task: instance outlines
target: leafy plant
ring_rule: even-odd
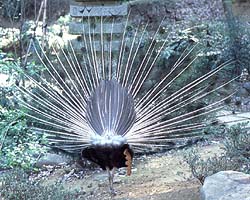
[[[226,133],[226,137],[224,143],[224,148],[226,152],[226,154],[233,162],[237,163],[240,171],[243,171],[247,173],[250,173],[250,133],[248,129],[246,128],[247,124],[248,123],[243,123],[230,127],[232,128],[227,128]]]
[[[40,145],[40,142],[45,141],[44,137],[34,133],[28,128],[27,120],[23,112],[20,111],[10,110],[0,107],[0,168],[8,168],[21,167],[25,169],[29,169],[33,167],[33,165],[36,161],[40,154],[45,152],[46,149]]]
[[[225,170],[233,170],[242,171],[246,173],[250,173],[250,133],[246,128],[246,124],[238,124],[229,128],[225,128],[224,135],[224,141],[223,143],[225,152],[221,155],[216,155],[207,159],[203,159],[194,148],[189,151],[184,155],[184,159],[188,164],[194,177],[196,177],[202,184],[206,177],[211,175],[217,172]]]
[[[201,157],[195,149],[191,149],[191,150],[187,152],[184,156],[185,163],[186,162],[187,162],[191,170],[193,176],[198,179],[201,183],[203,183],[206,177],[216,173],[220,171],[227,170],[237,170],[238,168],[238,164],[231,161],[227,156],[223,155],[220,156],[216,155],[214,157],[210,157],[207,159],[202,159]]]
[[[51,185],[45,186],[38,182],[38,183],[31,180],[29,178],[28,174],[21,170],[16,170],[6,173],[0,179],[0,198],[11,200],[21,200],[19,199],[31,200],[74,200],[78,198],[79,194],[79,192],[69,192],[65,191],[62,185]]]
[[[25,115],[25,110],[20,108],[18,95],[20,95],[17,91],[16,85],[21,85],[26,88],[30,87],[26,82],[25,78],[23,75],[22,70],[11,58],[8,54],[6,59],[0,60],[0,73],[8,77],[6,81],[6,85],[0,86],[0,95],[1,99],[0,104],[0,168],[8,168],[21,167],[25,169],[30,169],[33,165],[38,157],[41,153],[45,152],[46,149],[40,145],[41,142],[45,142],[44,136],[36,134],[30,130],[28,124],[33,122],[30,122]],[[25,70],[29,72],[29,74],[37,74],[41,69],[40,67],[32,63],[28,63]],[[15,109],[19,108],[19,110]]]

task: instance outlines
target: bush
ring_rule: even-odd
[[[32,121],[28,120],[25,114],[25,109],[21,109],[19,104],[20,100],[26,101],[18,92],[16,85],[25,87],[26,83],[25,78],[21,70],[9,55],[7,55],[7,58],[0,60],[0,74],[3,74],[8,77],[5,84],[0,86],[0,98],[1,96],[0,105],[0,168],[6,169],[9,168],[20,167],[24,169],[31,169],[33,165],[36,161],[40,154],[44,153],[47,150],[39,144],[42,142],[45,142],[45,137],[37,134],[29,128],[29,124],[33,123]],[[41,71],[41,67],[36,65],[34,62],[28,63],[25,70],[31,74],[35,76]],[[29,86],[26,86],[27,90],[31,90],[29,84],[26,84]]]
[[[24,171],[20,170],[15,170],[5,174],[5,175],[0,178],[0,199],[17,200],[25,199],[26,200],[65,200],[63,199],[71,200],[75,200],[79,194],[78,192],[66,192],[63,187],[62,185],[55,185],[43,186],[42,184],[33,182],[32,180],[29,180],[29,176]]]
[[[188,164],[194,177],[200,180],[201,183],[203,183],[205,178],[211,175],[220,171],[228,170],[232,170],[241,171],[246,173],[250,173],[250,134],[246,128],[246,124],[239,124],[233,126],[229,128],[225,128],[224,135],[224,141],[223,143],[225,152],[221,155],[216,155],[207,159],[202,159],[198,153],[196,149],[192,149],[184,155],[184,159]]]
[[[39,135],[33,133],[30,129],[27,124],[27,120],[23,112],[19,111],[9,110],[0,107],[0,164],[0,168],[4,168],[4,169],[8,168],[21,167],[25,169],[31,169],[40,154],[45,152],[45,148],[39,144],[46,139]]]
[[[193,176],[199,180],[202,184],[204,182],[205,178],[220,171],[229,170],[235,170],[239,169],[237,163],[232,162],[226,155],[210,157],[207,159],[202,159],[201,157],[195,149],[193,149],[189,151],[184,155],[184,159],[188,164],[191,170]]]
[[[226,152],[227,157],[228,157],[234,162],[238,164],[238,170],[243,172],[250,173],[250,133],[248,129],[246,128],[247,124],[248,123],[242,123],[244,124],[239,124],[226,129],[226,137],[224,143],[224,148]]]

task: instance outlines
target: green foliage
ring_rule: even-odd
[[[159,62],[158,67],[162,69],[162,73],[166,73],[168,71],[179,61],[179,65],[176,71],[181,72],[186,66],[191,65],[176,79],[175,84],[172,84],[169,90],[170,93],[174,92],[186,85],[192,81],[208,72],[222,62],[220,56],[221,51],[220,49],[222,34],[219,27],[215,27],[209,23],[203,23],[184,30],[177,26],[177,31],[170,34],[174,35],[169,39],[169,43],[163,52]],[[205,85],[212,85],[215,81],[210,79],[210,82]],[[174,74],[177,75],[178,73]]]
[[[78,199],[79,193],[80,192],[66,192],[63,187],[62,185],[53,185],[45,186],[40,183],[37,183],[31,180],[29,180],[29,176],[25,173],[24,172],[19,170],[15,170],[8,173],[7,173],[0,178],[0,198],[11,200],[20,200],[22,199],[29,200],[73,200]]]
[[[1,1],[0,4],[1,5],[0,14],[2,16],[7,17],[13,20],[13,21],[19,19],[21,10],[21,1],[19,0],[3,0],[5,1]]]
[[[192,55],[198,55],[198,59],[193,65],[193,70],[197,76],[202,72],[205,72],[226,61],[231,60],[236,61],[230,65],[220,72],[221,80],[228,79],[240,74],[243,68],[250,70],[250,62],[249,58],[250,46],[250,29],[248,25],[247,27],[247,22],[241,19],[235,19],[234,25],[235,29],[233,30],[229,30],[227,21],[212,21],[214,22],[207,21],[201,22],[196,20],[194,25],[183,30],[182,29],[182,24],[177,26],[176,30],[182,30],[175,33],[174,36],[169,40],[171,41],[169,47],[165,51],[165,56],[170,59],[167,63],[168,66],[173,66],[174,61],[173,56],[178,58],[182,52],[184,48],[192,42],[200,43],[199,44],[196,49],[200,50],[200,53],[196,52]],[[191,73],[187,72],[186,74],[192,74],[192,70]],[[185,78],[182,78],[181,82]]]
[[[246,124],[238,124],[224,130],[224,134],[225,136],[223,144],[224,153],[221,155],[217,155],[204,159],[200,156],[196,149],[192,149],[185,154],[184,159],[188,164],[194,177],[198,178],[202,183],[206,177],[211,175],[217,172],[225,170],[234,170],[241,171],[246,173],[250,173],[250,133],[246,128]],[[221,134],[221,129],[215,134]]]
[[[19,95],[16,85],[20,86],[21,85],[25,87],[27,88],[25,89],[30,89],[30,85],[26,84],[27,83],[26,78],[24,74],[24,72],[36,79],[38,78],[44,69],[44,68],[34,62],[28,62],[25,68],[21,68],[19,62],[15,62],[11,56],[12,55],[7,55],[7,58],[0,60],[0,76],[3,75],[8,77],[5,84],[0,86],[0,106],[10,109],[15,109],[19,107],[18,103],[18,99]]]
[[[223,137],[223,135],[225,132],[225,125],[217,125],[216,124],[208,126],[203,129],[204,135],[204,139],[209,140],[211,140],[211,138],[219,138]]]
[[[45,148],[40,145],[41,142],[45,143],[45,138],[32,131],[28,126],[28,124],[33,122],[30,122],[25,115],[25,110],[20,109],[19,99],[22,98],[18,92],[16,85],[23,85],[25,88],[26,82],[23,73],[24,70],[29,74],[36,78],[36,74],[37,76],[41,70],[41,67],[37,66],[34,62],[28,63],[25,69],[22,69],[9,57],[6,58],[0,61],[0,74],[3,74],[8,77],[5,84],[0,87],[0,95],[1,99],[0,104],[0,168],[8,168],[21,167],[24,169],[31,169],[36,161],[38,157],[41,153],[45,152]],[[28,85],[27,90],[30,86]]]
[[[202,159],[201,157],[195,149],[191,149],[191,150],[187,152],[184,156],[185,163],[186,162],[187,162],[191,170],[193,176],[198,179],[201,183],[203,183],[206,177],[216,173],[220,171],[227,170],[237,170],[238,168],[238,164],[233,162],[227,157],[225,155],[219,156],[215,155],[214,157],[210,157],[206,159]]]
[[[242,123],[244,124],[239,124],[226,129],[226,137],[224,143],[224,148],[226,152],[227,157],[234,161],[233,162],[237,163],[240,171],[243,171],[247,173],[250,173],[250,133],[248,129],[246,128],[247,124],[248,123]]]
[[[70,15],[66,15],[64,16],[60,16],[58,20],[57,21],[58,24],[62,26],[66,26],[67,25],[68,26],[71,20],[72,20]]]
[[[46,139],[33,132],[29,129],[27,124],[27,120],[25,116],[21,111],[9,110],[0,107],[0,142],[1,140],[0,149],[0,168],[8,168],[21,167],[25,169],[31,169],[36,160],[41,153],[45,152],[45,148],[39,144]]]
[[[235,68],[231,69],[231,73],[237,74],[241,74],[242,71],[245,67],[249,72],[250,70],[250,28],[247,21],[244,21],[244,19],[237,19],[233,18],[228,21],[228,26],[226,30],[225,29],[224,40],[224,44],[226,48],[222,52],[222,57],[225,59],[234,59],[235,61],[234,67]]]

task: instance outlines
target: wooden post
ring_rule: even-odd
[[[43,50],[45,50],[46,44],[46,39],[47,25],[46,21],[47,17],[47,0],[44,0],[44,2],[43,7],[44,5],[43,14],[43,22],[42,29],[43,33],[42,40],[42,46]]]

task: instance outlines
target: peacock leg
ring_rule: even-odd
[[[113,187],[113,183],[115,171],[115,169],[114,167],[111,171],[108,167],[106,168],[108,173],[109,179],[109,185],[110,193],[113,195],[117,194],[116,193]]]

